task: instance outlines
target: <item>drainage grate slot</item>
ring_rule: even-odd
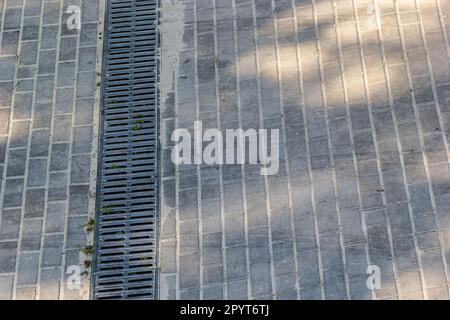
[[[107,4],[103,78],[101,151],[99,166],[99,180],[97,200],[96,255],[94,260],[93,295],[94,299],[154,299],[156,291],[155,262],[156,256],[158,192],[158,97],[157,93],[158,67],[157,61],[158,35],[157,31],[158,11],[158,0],[108,0]]]

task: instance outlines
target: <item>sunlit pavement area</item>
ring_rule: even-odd
[[[448,299],[450,251],[450,174],[449,170],[450,84],[448,40],[450,35],[450,1],[437,0],[163,0],[161,16],[162,58],[161,92],[162,142],[162,180],[160,248],[160,299]],[[173,165],[171,161],[171,134],[174,128],[193,128],[194,120],[202,120],[204,128],[280,129],[280,170],[276,176],[260,176],[258,166],[240,165]],[[367,279],[378,271],[380,284],[369,291]]]
[[[450,120],[450,0],[161,0],[160,147],[160,210],[158,220],[157,299],[448,299],[450,268],[450,183],[449,150]],[[0,0],[0,299],[91,299],[91,261],[94,255],[92,221],[95,210],[102,55],[105,0]],[[260,175],[260,165],[175,165],[171,158],[174,143],[170,138],[175,129],[193,129],[195,120],[202,121],[203,129],[278,129],[280,134],[280,167],[277,175]],[[68,28],[74,21],[69,7],[80,8],[81,27]]]
[[[95,197],[96,160],[98,113],[97,50],[100,45],[104,7],[104,1],[95,0],[0,0],[0,179],[0,299],[89,299],[90,234],[85,226],[94,212],[93,201]],[[81,9],[81,30],[73,26],[77,7]],[[64,283],[77,284],[72,288]]]

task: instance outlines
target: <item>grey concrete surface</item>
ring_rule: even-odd
[[[101,46],[101,37],[104,6],[104,0],[0,0],[0,237],[0,299],[85,299],[89,297],[89,279],[84,262],[91,258],[80,253],[80,249],[89,244],[91,235],[87,233],[84,226],[94,213],[93,200],[95,193],[98,117],[98,96],[97,51]],[[65,13],[71,4],[81,8],[81,30],[70,30],[66,23],[72,13]],[[80,288],[70,290],[66,283],[73,284],[79,280],[70,277],[79,272],[71,270],[71,266],[80,269]]]
[[[162,42],[162,174],[160,254],[160,298],[168,299],[448,299],[450,251],[450,180],[449,161],[450,105],[449,41],[450,31],[450,1],[441,0],[162,0],[161,24]],[[170,159],[172,144],[170,136],[175,128],[192,128],[194,120],[202,120],[204,128],[279,128],[281,161],[279,174],[272,176],[259,176],[259,167],[246,165],[173,165]],[[368,265],[380,268],[381,289],[369,290],[366,285]],[[19,152],[9,155],[17,160],[13,170],[23,170],[20,164],[23,155]],[[20,188],[21,180],[10,178],[10,188]],[[17,198],[11,195],[4,200],[14,204]],[[11,250],[8,242],[2,250]],[[4,77],[10,70],[4,66]]]

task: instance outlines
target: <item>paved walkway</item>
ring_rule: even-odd
[[[450,251],[450,181],[449,158],[450,110],[450,67],[449,62],[450,0],[162,0],[162,81],[163,169],[161,226],[161,298],[218,299],[423,299],[448,298]],[[279,128],[281,136],[281,163],[278,175],[263,177],[255,166],[227,165],[219,166],[195,165],[174,166],[170,160],[171,146],[170,135],[174,128],[192,128],[195,119],[203,121],[204,128]],[[381,268],[381,288],[370,292],[366,285],[368,265]]]
[[[70,276],[85,272],[85,262],[91,259],[80,253],[80,248],[85,247],[90,237],[83,226],[94,211],[91,187],[95,181],[97,128],[98,122],[96,61],[99,24],[99,17],[103,17],[103,0],[0,0],[0,190],[0,299],[77,299],[89,297],[89,277],[82,274],[80,289],[70,290],[63,282],[75,283],[77,279]],[[70,5],[77,5],[81,10],[81,31],[68,29],[67,20],[74,22],[66,12]]]

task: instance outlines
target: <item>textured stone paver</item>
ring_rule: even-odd
[[[437,0],[162,0],[162,13],[162,196],[160,259],[161,277],[160,298],[222,299],[447,299],[450,256],[450,175],[448,154],[450,127],[450,67],[449,63],[450,1]],[[203,121],[204,128],[279,128],[281,135],[281,163],[278,175],[263,177],[254,166],[172,165],[170,134],[174,128],[192,128],[195,119]],[[381,289],[370,291],[366,285],[368,265],[378,266],[381,271]],[[10,178],[11,188],[19,188],[22,181]],[[13,170],[21,170],[19,153],[9,154],[19,160]],[[13,203],[18,199],[11,195],[4,200]]]
[[[90,259],[80,255],[79,248],[86,246],[89,237],[83,226],[92,210],[92,195],[95,178],[97,129],[98,124],[96,58],[99,32],[101,26],[104,0],[0,0],[0,198],[0,299],[70,299],[87,298],[89,293],[89,278],[83,276],[81,290],[69,290],[65,283],[74,271],[70,271],[70,266],[79,266],[84,272],[84,260]],[[70,15],[65,12],[71,4],[81,7],[81,31],[68,29],[66,23]]]

